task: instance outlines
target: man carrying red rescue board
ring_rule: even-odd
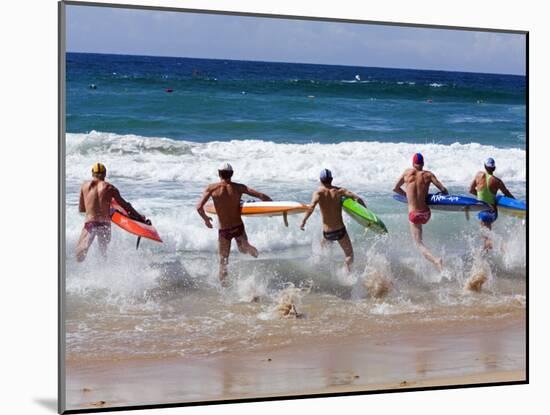
[[[413,157],[413,168],[406,169],[404,173],[399,178],[393,190],[395,192],[407,198],[409,213],[410,230],[414,241],[423,256],[435,265],[441,272],[442,268],[442,259],[434,256],[427,248],[424,244],[422,238],[422,226],[428,222],[431,216],[430,210],[427,204],[428,191],[431,184],[434,184],[443,194],[448,194],[448,191],[432,172],[423,170],[424,162],[422,154],[416,153]],[[406,192],[402,188],[404,183],[406,186]]]
[[[86,214],[84,227],[77,245],[76,252],[76,257],[78,262],[84,261],[88,251],[96,236],[98,237],[100,251],[104,257],[106,255],[107,246],[110,241],[111,235],[111,225],[110,208],[111,200],[114,199],[127,211],[131,218],[144,222],[146,218],[140,214],[125,200],[121,196],[117,188],[111,184],[105,181],[106,173],[106,167],[100,163],[95,163],[92,168],[92,180],[84,182],[80,189],[79,212]]]
[[[227,267],[231,246],[232,239],[236,240],[238,248],[241,253],[247,253],[254,257],[258,257],[258,252],[256,248],[249,243],[241,216],[241,195],[246,194],[260,199],[265,202],[273,200],[268,196],[242,184],[232,182],[233,169],[230,164],[225,163],[217,170],[221,181],[207,186],[201,198],[197,204],[197,211],[204,221],[205,225],[209,228],[213,228],[212,222],[212,218],[206,215],[204,207],[210,197],[212,197],[220,227],[218,233],[219,263],[219,279],[223,285],[227,274]]]
[[[478,217],[480,219],[481,229],[485,228],[491,230],[492,224],[497,219],[498,215],[496,195],[499,190],[507,197],[515,198],[508,190],[502,181],[497,177],[493,175],[496,168],[495,162],[493,158],[489,158],[484,162],[485,172],[480,171],[477,173],[470,186],[469,192],[477,197],[477,199],[486,203],[492,208],[479,212]],[[492,243],[488,236],[482,235],[484,242],[484,252],[492,248]]]
[[[356,201],[366,207],[366,205],[360,197],[344,188],[332,186],[333,177],[331,171],[327,169],[323,169],[320,174],[320,179],[321,185],[313,194],[311,203],[303,219],[300,229],[304,230],[306,222],[312,214],[317,204],[320,206],[323,225],[323,237],[320,244],[325,247],[328,242],[338,241],[345,255],[345,265],[347,272],[351,272],[351,266],[353,262],[353,247],[342,218],[342,197],[348,197]]]

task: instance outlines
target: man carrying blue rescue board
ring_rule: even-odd
[[[303,219],[300,229],[304,230],[306,222],[312,214],[317,204],[320,206],[323,225],[323,237],[320,244],[325,247],[328,242],[338,241],[344,252],[345,258],[345,265],[347,272],[351,272],[351,265],[353,261],[353,247],[342,218],[342,197],[348,197],[356,201],[366,207],[366,205],[360,197],[344,188],[332,186],[333,177],[331,171],[327,169],[323,169],[320,174],[320,179],[321,185],[313,194],[312,201]]]
[[[232,239],[236,240],[238,248],[241,253],[247,253],[254,257],[258,257],[258,252],[256,248],[249,243],[241,215],[241,195],[246,194],[260,199],[265,202],[273,200],[268,196],[242,184],[232,182],[233,168],[229,163],[224,163],[218,170],[220,181],[207,186],[201,198],[197,204],[197,211],[204,221],[205,225],[209,228],[213,228],[211,217],[207,216],[204,207],[210,197],[212,197],[220,227],[218,233],[219,263],[219,278],[222,285],[225,285],[225,278],[227,275],[227,267],[231,246]]]
[[[484,162],[485,172],[481,171],[477,173],[470,186],[469,192],[477,197],[477,199],[486,203],[492,208],[479,212],[478,217],[480,219],[481,229],[485,228],[491,230],[493,222],[497,219],[498,215],[496,195],[499,190],[508,198],[515,198],[508,190],[502,181],[497,177],[493,175],[496,168],[495,159],[489,158]],[[492,242],[488,236],[482,235],[484,242],[484,252],[492,248]]]
[[[444,194],[448,194],[448,191],[432,172],[423,170],[424,162],[422,154],[416,153],[413,157],[413,167],[406,170],[399,178],[393,190],[394,192],[406,197],[409,211],[409,218],[411,235],[418,248],[425,258],[434,264],[441,272],[442,268],[442,259],[434,256],[427,248],[424,244],[422,238],[422,226],[428,222],[431,216],[431,212],[427,204],[428,193],[430,185],[433,184]],[[406,192],[401,188],[404,183],[406,186]]]
[[[111,184],[105,181],[107,171],[105,166],[101,163],[95,163],[92,168],[92,180],[84,182],[80,189],[79,212],[86,214],[85,223],[76,250],[76,257],[78,262],[84,261],[88,251],[96,236],[97,236],[101,253],[105,258],[108,243],[110,242],[111,234],[111,221],[110,206],[113,198],[123,208],[127,211],[130,217],[145,223],[146,218],[135,210],[132,205],[122,198],[117,188]]]

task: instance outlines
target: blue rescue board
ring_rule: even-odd
[[[525,202],[507,197],[503,196],[497,196],[497,203],[498,211],[506,214],[516,216],[522,218],[526,216],[527,207]]]
[[[448,211],[481,211],[491,208],[486,203],[470,197],[455,195],[433,194],[429,194],[426,201],[430,209]],[[398,201],[403,203],[407,203],[407,197],[398,194],[394,194],[393,198]]]

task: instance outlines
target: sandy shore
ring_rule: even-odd
[[[156,359],[105,361],[67,361],[67,409],[76,409],[251,398],[290,395],[316,394],[449,385],[519,381],[525,381],[525,313],[520,313],[509,319],[452,322],[438,323],[431,325],[422,324],[375,338],[353,336],[338,338],[296,340],[292,346],[276,349],[237,353],[221,353],[208,357],[189,357]]]

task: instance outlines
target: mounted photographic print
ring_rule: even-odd
[[[528,32],[113,5],[60,2],[60,16],[60,348],[59,409],[62,413],[260,400],[527,382],[527,258]]]

